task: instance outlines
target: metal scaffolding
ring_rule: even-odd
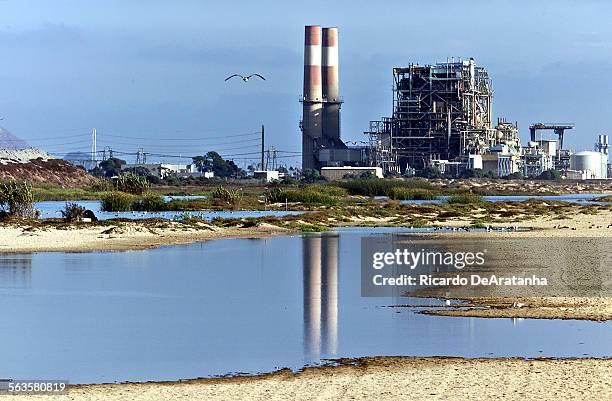
[[[466,61],[460,60],[422,66],[412,64],[407,68],[393,68],[394,87],[393,108],[391,131],[392,145],[395,149],[398,162],[403,171],[406,167],[422,168],[430,164],[431,160],[460,160],[464,156],[480,153],[483,148],[494,145],[495,141],[495,132],[492,127],[492,114],[491,107],[493,91],[491,81],[485,68],[476,66],[473,58]]]

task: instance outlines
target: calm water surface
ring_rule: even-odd
[[[302,211],[211,211],[207,210],[201,211],[184,211],[140,212],[105,212],[101,210],[101,202],[97,200],[68,201],[74,203],[93,211],[99,220],[105,220],[115,218],[142,219],[150,218],[181,219],[186,215],[197,217],[207,220],[211,220],[217,217],[226,218],[235,218],[264,217],[273,216],[280,217],[288,215],[302,214]],[[36,207],[41,213],[41,218],[62,218],[61,211],[65,209],[66,201],[43,201],[36,203]],[[207,196],[166,196],[166,201],[173,199],[187,199],[204,198]]]
[[[134,252],[0,254],[0,305],[5,316],[0,322],[1,342],[0,377],[25,378],[68,379],[74,383],[163,380],[230,374],[267,372],[282,367],[298,368],[319,363],[325,358],[391,355],[488,357],[499,356],[544,357],[612,356],[612,328],[611,324],[580,321],[458,318],[419,315],[412,309],[385,307],[394,304],[425,301],[406,298],[361,298],[360,293],[360,240],[363,235],[390,233],[384,229],[348,229],[331,234],[254,239],[229,239]]]

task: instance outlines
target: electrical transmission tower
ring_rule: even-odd
[[[92,137],[91,156],[91,160],[93,161],[97,161],[97,147],[96,149],[97,143],[97,132],[96,128],[93,128],[92,131]]]
[[[139,148],[136,154],[136,164],[146,164],[146,153],[145,153],[143,148]]]

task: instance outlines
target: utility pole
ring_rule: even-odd
[[[97,133],[96,128],[93,128],[92,131],[92,139],[91,156],[91,160],[93,161],[97,161],[97,155],[96,157],[97,152],[96,145],[97,138]]]
[[[265,137],[264,130],[264,126],[262,123],[261,130],[261,168],[262,170],[266,170],[266,169],[264,165],[264,149]]]

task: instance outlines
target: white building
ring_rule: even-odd
[[[278,171],[274,170],[266,170],[262,171],[254,171],[253,176],[256,179],[265,180],[263,181],[270,182],[275,181],[280,179],[284,177],[284,174],[282,174]]]

